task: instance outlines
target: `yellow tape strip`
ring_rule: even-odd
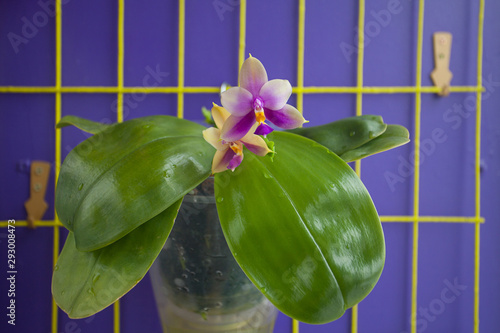
[[[246,36],[246,0],[240,0],[239,26],[239,37],[238,60],[238,73],[241,68],[245,58]]]
[[[185,0],[179,0],[179,11],[178,34],[178,87],[179,89],[177,95],[177,117],[182,118],[184,117],[184,98],[183,94],[184,80],[185,54]]]
[[[413,209],[414,213],[413,232],[412,269],[412,281],[411,304],[411,333],[417,333],[416,323],[417,305],[418,264],[418,250],[419,228],[419,199],[420,159],[420,143],[421,99],[421,94],[420,89],[415,92],[415,161],[414,180]],[[416,86],[417,88],[421,87],[422,73],[422,61],[423,39],[424,11],[424,0],[419,0],[418,25],[416,73]]]
[[[0,86],[0,93],[55,93],[59,92],[64,93],[117,93],[121,92],[125,93],[217,93],[220,91],[220,87],[209,87],[205,86],[193,87],[125,87],[121,88],[115,87],[93,86],[69,86],[57,88],[55,87],[33,86]],[[421,88],[400,86],[390,87],[339,87],[326,87],[311,86],[302,88],[296,87],[292,88],[294,93],[313,94],[340,93],[386,94],[399,93],[414,93],[418,92],[425,93],[436,93],[440,91],[440,88],[430,86]],[[450,88],[450,92],[454,93],[467,92],[483,92],[486,90],[481,86],[456,86]]]
[[[476,107],[475,152],[475,210],[476,222],[475,226],[474,273],[474,332],[479,333],[479,305],[480,271],[480,225],[479,221],[480,213],[480,193],[481,189],[480,178],[481,139],[481,125],[482,99],[481,92],[477,92],[476,97]],[[484,11],[484,0],[480,0],[479,10],[477,58],[477,85],[482,86],[482,70],[483,48]]]

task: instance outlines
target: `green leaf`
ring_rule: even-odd
[[[345,153],[362,145],[380,135],[386,130],[387,126],[383,121],[382,117],[373,115],[361,115],[363,116],[353,117],[343,119],[323,125],[311,127],[298,128],[288,131],[308,138],[323,145],[333,152],[340,156]]]
[[[59,122],[56,126],[56,128],[60,128],[68,126],[74,126],[84,131],[92,134],[96,134],[108,128],[110,125],[102,123],[92,121],[82,118],[70,115],[61,118]]]
[[[409,136],[409,132],[405,127],[398,125],[388,125],[386,131],[379,136],[361,146],[346,152],[340,156],[344,161],[349,162],[361,159],[371,155],[391,149],[405,144],[410,141]]]
[[[211,126],[216,126],[214,121],[212,117],[211,111],[206,108],[207,107],[202,107],[202,109],[201,110],[204,117],[206,123]]]
[[[76,249],[73,233],[70,232],[53,273],[52,286],[52,293],[58,306],[72,318],[80,318],[87,317],[102,310],[113,303],[137,284],[144,276],[161,250],[171,230],[182,200],[179,200],[166,210],[142,225],[118,241],[100,250],[89,252],[83,252]]]
[[[77,249],[84,251],[92,251],[112,243],[161,212],[178,200],[210,175],[213,149],[202,137],[204,127],[185,120],[164,116],[153,116],[133,120],[114,125],[78,145],[67,157],[62,165],[56,192],[56,209],[61,222],[69,229],[74,231]]]
[[[300,321],[317,324],[329,322],[340,317],[346,309],[358,303],[370,292],[380,277],[385,258],[385,244],[380,220],[370,196],[357,175],[344,161],[323,146],[311,140],[289,133],[274,133],[269,136],[280,149],[273,162],[269,159],[246,154],[242,164],[233,172],[225,172],[216,175],[215,190],[218,212],[224,234],[235,259],[255,285],[284,313]]]

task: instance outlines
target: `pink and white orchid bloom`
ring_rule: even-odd
[[[250,151],[259,156],[264,156],[270,152],[271,152],[266,143],[262,138],[252,132],[247,134],[238,140],[228,141],[221,138],[221,130],[224,126],[226,121],[230,116],[230,113],[224,108],[219,106],[214,103],[212,109],[212,116],[216,124],[217,128],[213,127],[207,129],[203,131],[203,136],[205,140],[217,149],[212,164],[212,174],[222,172],[228,169],[234,171],[235,168],[239,166],[243,159],[243,145]],[[257,123],[254,121],[253,130],[257,127]]]
[[[254,125],[256,121],[259,125],[256,129],[255,134],[266,135],[274,130],[264,122],[267,119],[277,126],[286,129],[291,129],[299,127],[306,122],[301,113],[293,106],[286,104],[292,93],[292,87],[288,80],[282,80],[276,79],[269,81],[266,70],[260,61],[250,55],[244,62],[239,74],[239,87],[234,87],[227,90],[221,94],[221,102],[223,107],[229,111],[231,115],[227,120],[221,130],[221,138],[226,141],[237,141],[247,134]]]

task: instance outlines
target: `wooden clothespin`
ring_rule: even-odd
[[[29,228],[35,228],[35,221],[41,220],[48,206],[44,199],[47,187],[48,180],[50,172],[50,163],[42,161],[34,161],[31,163],[30,182],[30,198],[25,202],[25,206],[27,213],[27,220]]]
[[[451,33],[445,32],[436,32],[433,36],[435,69],[432,71],[431,75],[434,85],[441,88],[441,90],[438,94],[441,96],[448,96],[450,91],[450,83],[453,75],[449,69],[450,58],[451,54],[451,49],[452,37]]]

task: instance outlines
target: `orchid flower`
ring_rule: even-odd
[[[244,62],[239,74],[239,87],[234,87],[227,90],[221,94],[221,100],[222,106],[228,110],[231,114],[221,129],[221,138],[226,141],[237,141],[247,134],[257,121],[258,125],[254,134],[266,135],[274,130],[264,122],[267,119],[276,126],[286,129],[291,129],[299,127],[306,122],[301,113],[294,107],[286,103],[291,95],[292,91],[292,87],[288,80],[282,80],[276,79],[269,81],[266,70],[260,61],[250,55]]]
[[[219,106],[214,103],[212,110],[212,116],[216,124],[217,128],[213,127],[207,129],[203,131],[203,136],[205,140],[217,149],[212,164],[212,173],[214,174],[229,169],[233,171],[243,161],[243,145],[250,151],[260,156],[264,156],[270,152],[271,152],[266,143],[262,138],[252,132],[247,134],[238,140],[230,141],[223,140],[221,137],[221,130],[224,126],[226,120],[230,117],[230,113],[224,108]],[[253,130],[257,127],[257,123],[254,121]]]

